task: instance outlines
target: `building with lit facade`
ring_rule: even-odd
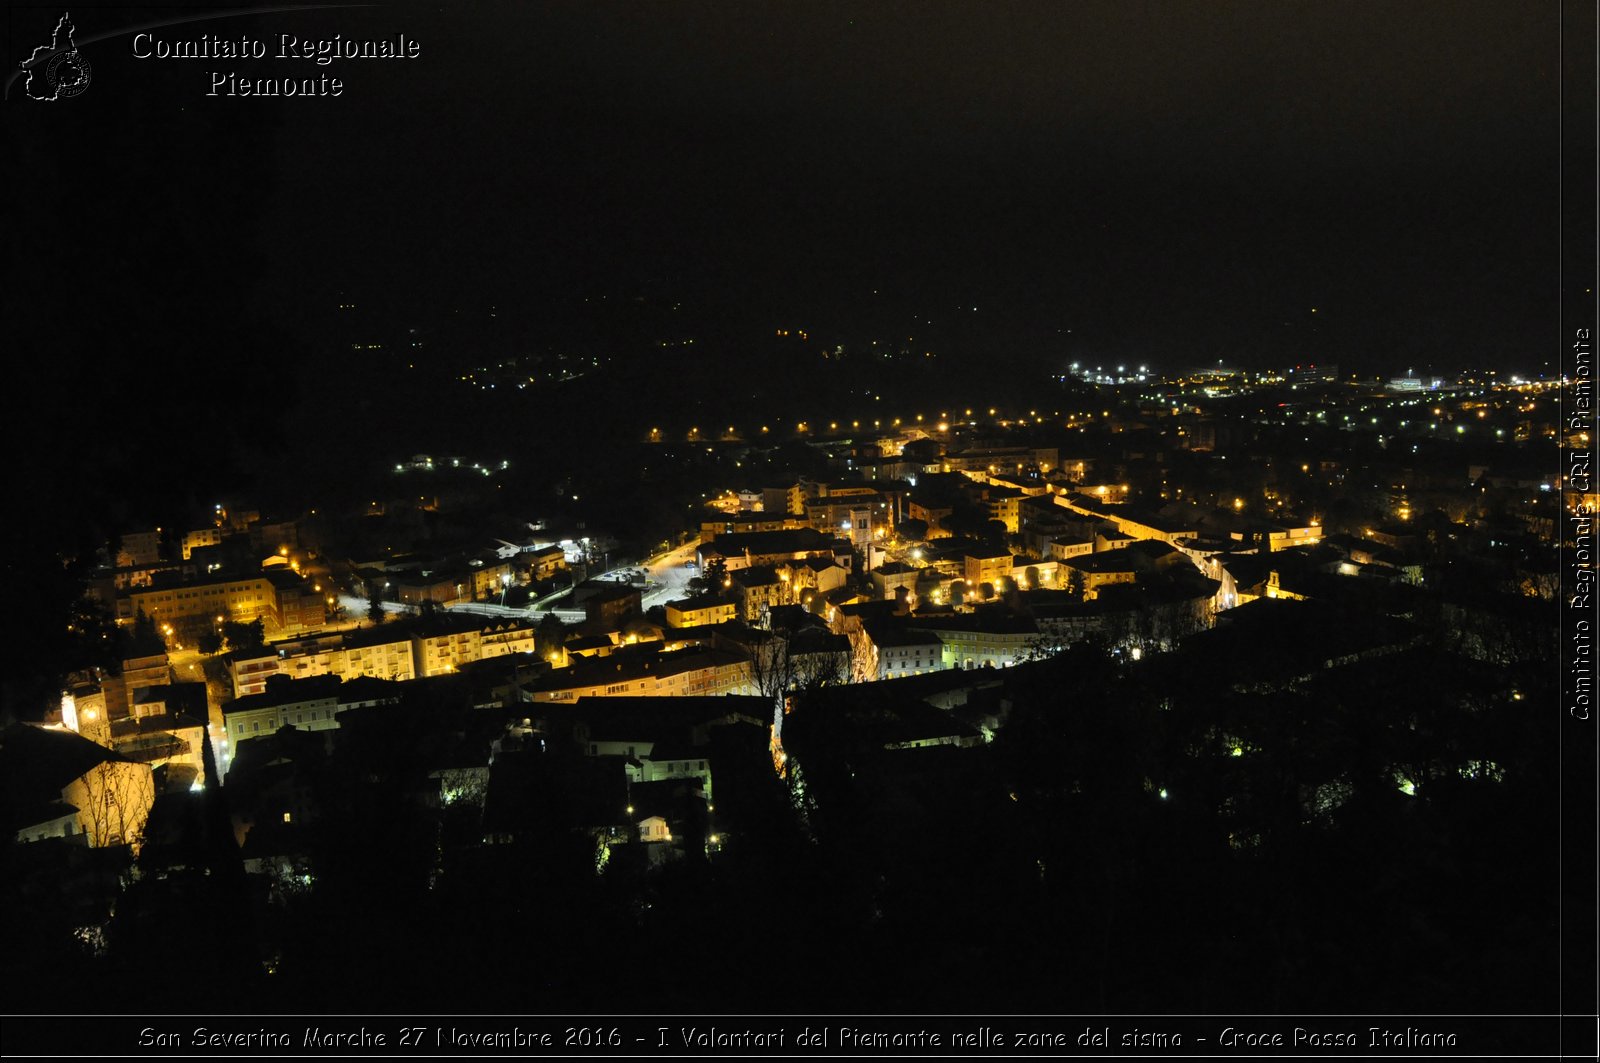
[[[14,724],[0,731],[0,777],[5,778],[5,812],[16,842],[32,842],[56,839],[96,848],[128,845],[137,853],[155,796],[152,767],[146,763],[137,763],[66,728]]]
[[[518,565],[525,567],[530,581],[541,582],[552,579],[557,573],[565,571],[569,568],[565,550],[559,545],[554,544],[523,552],[515,560]]]
[[[278,674],[298,680],[328,674],[348,681],[363,676],[401,681],[412,679],[418,675],[410,630],[398,624],[340,633],[323,633],[269,644],[257,650],[236,653],[229,656],[228,667],[236,698],[264,692],[269,678]]]
[[[719,649],[692,648],[673,652],[627,654],[617,653],[592,661],[574,661],[569,668],[556,670],[536,683],[529,693],[534,702],[572,702],[581,697],[645,696],[649,697],[739,694],[750,693],[749,661],[743,654]]]
[[[731,586],[727,593],[739,603],[739,618],[751,623],[761,618],[766,610],[773,606],[792,604],[794,591],[791,585],[791,574],[787,569],[780,571],[772,566],[754,566],[731,573],[729,579]]]
[[[696,597],[669,601],[665,606],[666,621],[674,628],[685,628],[722,623],[736,619],[738,607],[735,602],[717,595],[705,595]]]
[[[182,543],[182,556],[185,561],[190,560],[195,550],[221,546],[226,532],[220,527],[212,526],[187,532]]]
[[[237,698],[223,706],[224,725],[230,761],[240,744],[254,738],[273,735],[282,727],[290,726],[307,731],[324,731],[338,728],[340,714],[351,709],[396,703],[401,696],[398,683],[364,677],[345,683],[333,674],[295,680],[281,678],[269,684],[264,692]]]
[[[861,624],[859,636],[853,641],[857,653],[864,656],[859,673],[876,681],[922,674],[944,668],[944,644],[939,634],[929,630],[891,621],[869,621]]]
[[[1075,494],[1055,497],[1055,503],[1073,512],[1111,524],[1119,531],[1134,539],[1157,539],[1170,543],[1175,543],[1180,539],[1198,536],[1198,529],[1191,523],[1170,520],[1160,516],[1141,512],[1108,502],[1097,494]]]
[[[982,556],[965,555],[964,560],[962,577],[971,588],[975,589],[985,583],[996,586],[1000,580],[1008,578],[1013,574],[1013,558],[1009,552],[997,552]]]
[[[413,627],[414,674],[425,677],[441,675],[457,671],[467,664],[515,653],[533,653],[535,648],[535,629],[529,621],[515,618],[492,618],[462,613],[451,613],[422,619]]]
[[[1045,474],[1059,466],[1058,447],[1042,447],[1014,446],[976,449],[943,455],[940,461],[942,471],[987,474],[1018,474],[1034,472]]]
[[[326,600],[294,572],[272,571],[250,576],[205,576],[167,583],[158,581],[148,588],[131,588],[117,597],[117,614],[119,621],[133,621],[141,612],[159,626],[170,625],[176,632],[189,634],[210,630],[219,622],[249,622],[260,619],[269,630],[296,630],[320,626],[326,619]]]
[[[743,533],[791,530],[806,526],[802,518],[781,513],[776,514],[755,511],[732,514],[712,513],[701,521],[701,537],[703,541],[711,541],[722,535]]]
[[[813,558],[832,558],[835,554],[835,535],[808,528],[792,530],[721,535],[713,542],[700,544],[697,553],[697,561],[703,571],[708,561],[714,558],[722,558],[729,572],[755,565],[770,565]]]
[[[994,609],[982,609],[975,612],[915,618],[916,625],[937,635],[941,644],[941,665],[946,668],[1007,667],[1029,656],[1039,644],[1040,632],[1032,618],[1005,613]]]
[[[901,588],[914,595],[920,574],[920,570],[900,562],[888,562],[871,570],[868,575],[872,582],[878,597],[884,599],[894,599]]]
[[[121,535],[116,561],[117,567],[129,567],[154,564],[161,562],[160,549],[162,528],[136,530]]]

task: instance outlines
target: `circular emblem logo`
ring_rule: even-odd
[[[57,55],[51,59],[46,69],[46,81],[58,98],[67,98],[79,95],[87,89],[92,76],[91,64],[75,49]]]

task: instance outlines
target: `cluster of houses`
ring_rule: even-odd
[[[109,614],[130,627],[142,619],[165,643],[140,647],[118,669],[75,674],[64,684],[58,715],[0,731],[7,827],[18,841],[137,855],[145,842],[192,822],[194,805],[219,783],[226,794],[234,840],[269,895],[313,875],[322,797],[344,751],[411,739],[426,768],[409,783],[411,807],[449,821],[454,845],[514,847],[557,813],[562,827],[590,840],[597,869],[707,858],[760,826],[749,817],[748,780],[782,770],[784,718],[798,705],[834,706],[864,724],[866,742],[903,756],[954,757],[1004,726],[1007,671],[1096,639],[1135,659],[1186,642],[1244,671],[1260,666],[1244,647],[1355,603],[1427,592],[1438,565],[1551,535],[1532,503],[1500,505],[1496,514],[1444,513],[1428,505],[1446,496],[1444,471],[1385,470],[1406,492],[1391,516],[1335,530],[1279,508],[1268,518],[1196,486],[1130,489],[1141,459],[1168,474],[1131,429],[1121,453],[1065,456],[1056,448],[917,433],[828,449],[837,477],[731,492],[704,509],[693,559],[700,576],[682,596],[667,599],[640,581],[588,578],[593,542],[538,535],[468,549],[364,551],[332,566],[305,522],[218,509],[213,525],[175,535],[158,528],[129,532],[108,550],[89,590]],[[1315,645],[1306,661],[1284,653],[1285,683],[1338,660],[1363,660],[1409,645],[1412,635],[1372,629]],[[177,666],[168,649],[198,643],[229,625],[261,623],[262,642]],[[1503,589],[1532,600],[1556,593],[1554,569],[1522,554]],[[1537,495],[1538,484],[1469,469],[1472,487],[1502,502]],[[1475,646],[1491,646],[1498,618],[1491,607],[1451,600]],[[400,616],[340,616],[337,587],[400,606]],[[1325,478],[1345,474],[1338,459],[1318,464]],[[1379,612],[1407,613],[1405,601],[1384,599]]]

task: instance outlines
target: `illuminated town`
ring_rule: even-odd
[[[239,286],[179,249],[164,280],[124,274],[161,220],[128,222],[71,295],[36,278],[24,336],[45,395],[10,452],[19,633],[5,672],[6,970],[22,1011],[120,1010],[740,1013],[1549,1011],[1557,906],[1544,870],[1554,866],[1553,731],[1533,721],[1557,700],[1561,543],[1573,535],[1559,454],[1590,449],[1589,425],[1562,415],[1576,384],[1538,329],[1538,272],[1496,274],[1504,304],[1477,289],[1477,258],[1422,281],[1398,235],[1369,258],[1340,228],[1391,224],[1294,200],[1285,224],[1327,241],[1326,266],[1236,266],[1283,251],[1214,193],[1229,231],[1179,243],[1219,272],[1136,253],[1144,204],[1116,161],[1092,170],[1094,206],[1051,207],[1022,185],[973,210],[944,260],[909,206],[852,207],[853,179],[808,172],[790,208],[716,170],[777,174],[789,156],[734,119],[703,165],[659,161],[661,192],[584,154],[615,137],[671,159],[655,110],[604,135],[541,111],[538,144],[507,150],[535,191],[511,193],[483,166],[484,207],[427,159],[393,188],[328,190],[302,244],[243,234]],[[1028,288],[1053,261],[1002,208],[1059,226],[1103,268],[1078,298]],[[287,217],[300,185],[282,175],[232,191],[180,190],[221,220]],[[359,254],[353,221],[367,193],[407,217],[436,180],[448,205]],[[776,79],[733,65],[763,117],[791,105]],[[447,34],[443,14],[400,24],[426,59]],[[1483,258],[1555,254],[1532,236],[1506,234]],[[85,105],[111,106],[113,63],[98,58]],[[536,228],[513,219],[522,195],[563,204]],[[635,195],[670,219],[605,226]],[[688,191],[701,179],[727,191],[726,219]],[[212,122],[174,109],[167,145]],[[818,10],[777,20],[804,37],[834,14]],[[539,15],[539,33],[574,32],[572,12]],[[905,152],[962,152],[931,131]],[[964,132],[988,151],[1011,151],[998,132]],[[378,92],[342,67],[346,99]],[[883,10],[860,31],[890,48]],[[945,204],[936,182],[907,202]],[[228,146],[249,165],[271,147]],[[1449,187],[1470,198],[1501,177]]]

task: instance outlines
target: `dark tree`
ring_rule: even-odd
[[[167,647],[159,627],[154,620],[140,609],[134,620],[132,636],[125,650],[126,657],[139,657],[157,656],[167,652]]]
[[[539,652],[547,657],[553,652],[559,651],[564,645],[566,634],[566,626],[554,611],[546,614],[539,624],[536,636],[536,647]]]
[[[247,623],[230,621],[224,623],[222,634],[230,650],[247,650],[260,648],[264,643],[264,627],[260,618]]]
[[[708,560],[705,564],[701,577],[708,592],[715,594],[723,590],[727,579],[726,561],[719,555]]]

